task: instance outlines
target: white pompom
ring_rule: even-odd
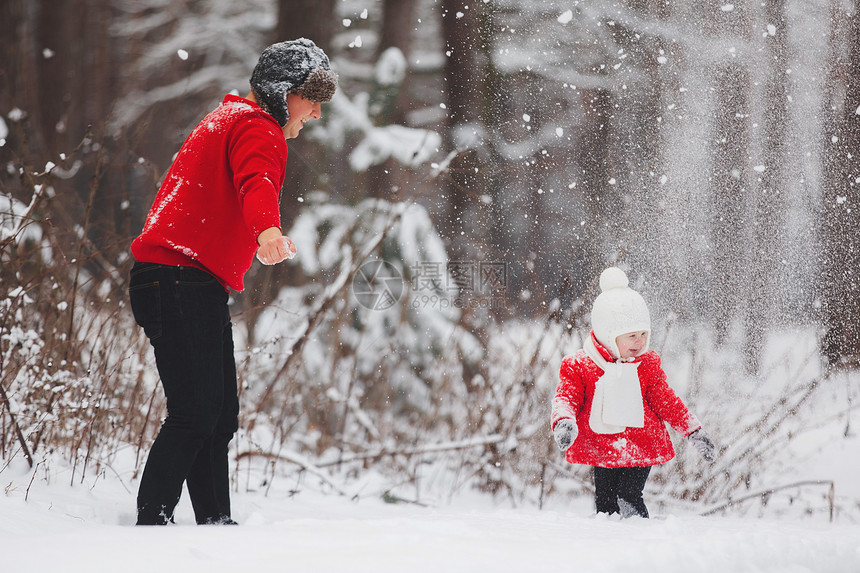
[[[627,275],[619,267],[610,267],[602,272],[599,281],[601,292],[605,292],[611,289],[628,287],[629,283]]]

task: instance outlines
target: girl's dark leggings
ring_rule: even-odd
[[[619,513],[626,517],[638,515],[644,518],[649,517],[642,495],[651,467],[633,467],[611,468],[594,467],[594,476],[596,511],[600,513]]]

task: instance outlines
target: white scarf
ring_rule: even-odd
[[[585,340],[584,349],[586,353],[604,373],[595,383],[595,392],[592,402],[589,424],[594,433],[609,434],[621,433],[628,427],[644,428],[644,407],[637,369],[641,363],[609,362],[600,354],[590,336]]]

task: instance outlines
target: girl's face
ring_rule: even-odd
[[[637,331],[623,334],[616,337],[616,344],[619,352],[620,358],[627,359],[636,357],[646,345],[648,333],[647,331]]]

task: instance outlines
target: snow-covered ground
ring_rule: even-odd
[[[5,493],[0,500],[0,570],[7,573],[42,571],[84,572],[207,571],[374,572],[523,572],[544,571],[700,573],[759,572],[788,573],[848,573],[860,571],[860,526],[850,520],[729,518],[667,515],[648,520],[594,517],[586,499],[563,508],[495,507],[485,497],[461,498],[437,508],[384,503],[378,495],[357,500],[304,487],[291,496],[293,484],[276,480],[269,491],[234,494],[234,514],[241,526],[195,526],[186,495],[177,510],[177,525],[158,528],[132,527],[135,483],[126,474],[105,472],[83,485],[53,468],[50,481],[15,463],[0,473]]]
[[[629,573],[860,573],[860,440],[852,417],[858,389],[856,376],[830,378],[803,412],[804,419],[783,430],[794,437],[767,440],[767,456],[755,464],[731,470],[736,474],[750,466],[760,473],[750,477],[750,491],[780,490],[765,502],[751,498],[724,515],[699,516],[705,508],[672,500],[651,480],[645,496],[654,519],[594,517],[590,498],[566,498],[563,480],[556,481],[557,491],[539,510],[533,500],[513,507],[510,500],[494,500],[465,486],[448,491],[443,466],[426,466],[424,479],[414,481],[405,475],[395,493],[402,498],[415,497],[408,488],[421,481],[420,504],[384,503],[382,494],[392,488],[392,475],[376,476],[372,467],[355,474],[342,470],[325,485],[309,473],[296,474],[297,463],[285,462],[273,480],[264,458],[244,459],[234,472],[238,491],[233,495],[233,514],[241,526],[195,526],[187,494],[178,505],[176,524],[158,529],[133,527],[137,482],[132,476],[136,463],[131,447],[116,452],[98,468],[93,460],[72,470],[57,452],[31,470],[18,452],[0,466],[0,573],[61,572],[65,573],[204,572],[404,572],[559,573],[563,571]],[[773,398],[766,393],[744,395],[727,386],[728,403],[708,416],[716,442],[732,443],[732,429],[717,421],[739,419],[736,410],[748,400],[767,406]],[[784,371],[769,368],[777,381],[798,379],[803,366],[781,358]],[[828,483],[834,484],[834,521],[828,520]],[[797,344],[782,344],[801,358],[813,351]],[[673,378],[685,380],[684,362],[677,362]],[[786,485],[809,482],[802,494]],[[446,492],[434,498],[434,481]],[[674,436],[682,457],[687,447]]]

